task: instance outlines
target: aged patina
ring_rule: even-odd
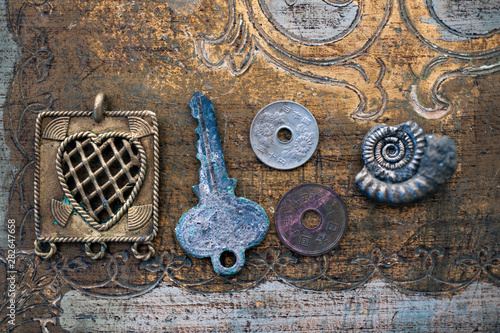
[[[158,156],[159,152],[157,115],[150,111],[104,111],[105,96],[101,92],[96,98],[94,112],[86,111],[48,111],[40,113],[37,119],[35,134],[35,144],[36,162],[34,187],[36,240],[34,249],[38,255],[47,259],[54,255],[57,249],[55,243],[63,242],[67,243],[78,242],[85,243],[85,252],[93,259],[101,259],[106,254],[107,242],[133,242],[132,251],[137,258],[148,260],[155,252],[151,240],[156,236],[158,228],[158,209],[159,175]],[[140,253],[137,249],[138,243],[147,245],[147,253]],[[92,250],[92,244],[100,245],[99,251]]]
[[[345,205],[337,194],[331,189],[324,185],[312,183],[297,186],[288,191],[280,200],[277,206],[275,216],[275,222],[277,234],[286,246],[297,253],[308,256],[317,256],[328,252],[334,248],[341,240],[347,228],[347,211]],[[317,224],[308,225],[304,223],[304,217],[309,212],[313,212],[319,215],[319,220]]]
[[[457,168],[457,154],[455,144],[452,140],[446,137],[438,137],[431,135],[426,135],[424,130],[413,120],[396,126],[381,124],[374,126],[364,137],[361,148],[364,167],[356,176],[355,181],[362,192],[372,200],[386,204],[395,205],[411,204],[424,199],[436,193],[444,182],[454,174]]]
[[[235,196],[236,178],[228,178],[226,170],[215,114],[212,102],[199,92],[195,92],[190,103],[192,115],[200,123],[195,132],[200,136],[197,142],[197,157],[201,163],[199,174],[200,184],[192,188],[200,199],[200,203],[182,216],[176,228],[177,239],[185,251],[196,257],[210,257],[215,272],[226,275],[236,274],[245,264],[245,250],[260,243],[264,239],[269,227],[269,223],[266,213],[260,205],[245,198]],[[237,258],[233,266],[225,267],[221,261],[221,255],[225,252],[230,252]]]

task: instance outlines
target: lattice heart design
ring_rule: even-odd
[[[123,132],[106,132],[98,135],[92,132],[80,132],[66,138],[59,147],[56,159],[56,172],[63,192],[73,207],[91,226],[100,231],[107,230],[117,223],[134,201],[142,186],[146,171],[146,154],[142,145],[132,134]]]

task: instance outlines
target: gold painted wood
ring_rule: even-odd
[[[492,1],[477,0],[458,8],[452,0],[321,1],[249,0],[183,1],[8,1],[7,21],[10,33],[22,52],[13,76],[4,76],[10,82],[3,114],[6,144],[10,150],[9,162],[18,172],[9,180],[9,198],[6,216],[15,220],[17,250],[29,252],[18,256],[21,286],[28,290],[18,299],[18,324],[29,318],[20,329],[26,332],[46,327],[61,332],[62,300],[69,291],[110,298],[144,295],[163,284],[195,292],[214,293],[234,291],[243,294],[277,280],[289,284],[300,293],[306,290],[342,293],[355,287],[362,295],[365,285],[381,280],[402,294],[434,296],[444,302],[480,283],[494,284],[478,296],[498,301],[499,261],[500,115],[498,111],[500,79],[499,5]],[[83,244],[60,244],[59,255],[49,261],[34,258],[32,251],[35,238],[33,211],[34,137],[37,112],[55,110],[92,110],[94,95],[105,89],[113,110],[151,109],[158,117],[160,138],[160,189],[158,237],[153,241],[158,254],[145,263],[135,259],[126,244],[109,244],[108,254],[98,263],[86,258]],[[191,186],[198,184],[195,125],[187,106],[194,90],[202,92],[214,102],[229,177],[238,178],[237,194],[263,205],[272,225],[263,243],[247,252],[247,264],[237,276],[226,278],[215,276],[208,260],[188,257],[176,241],[174,229],[182,213],[198,203]],[[435,196],[407,207],[390,207],[374,203],[363,196],[354,183],[355,176],[362,168],[360,146],[362,138],[373,125],[380,123],[394,125],[413,119],[429,134],[451,137],[457,145],[458,170]],[[305,257],[292,253],[279,241],[274,225],[274,210],[281,196],[294,186],[313,181],[329,186],[340,195],[348,208],[349,222],[345,236],[336,249],[320,257]],[[251,150],[249,138],[250,123],[261,107],[279,100],[292,100],[305,106],[315,116],[320,132],[318,148],[311,159],[299,169],[279,172],[262,164]],[[485,317],[483,324],[465,326],[491,331],[499,330],[498,316]],[[343,17],[347,20],[333,29],[321,25]],[[481,313],[491,313],[491,307],[468,303]],[[441,319],[425,328],[447,327]],[[346,317],[353,318],[355,311],[345,310]],[[0,331],[10,327],[7,322],[1,322]],[[318,307],[333,306],[324,300]],[[7,318],[4,304],[0,318]],[[387,302],[403,302],[403,296]]]

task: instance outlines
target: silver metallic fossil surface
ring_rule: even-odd
[[[423,129],[414,121],[410,121],[394,126],[382,124],[374,126],[365,136],[362,143],[362,157],[364,168],[356,175],[355,182],[365,195],[375,201],[392,205],[410,204],[421,200],[437,192],[442,184],[453,175],[457,168],[457,155],[454,141],[446,137],[436,137],[432,135],[426,135]]]

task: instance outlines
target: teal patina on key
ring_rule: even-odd
[[[264,239],[269,227],[268,218],[263,208],[256,203],[245,198],[235,196],[236,178],[228,178],[213,106],[211,101],[201,93],[195,92],[190,103],[193,117],[198,120],[199,125],[195,131],[199,136],[197,144],[197,157],[201,163],[199,171],[200,184],[192,187],[200,200],[199,204],[191,209],[182,216],[176,228],[177,239],[184,250],[195,257],[210,257],[215,272],[225,275],[235,274],[243,267],[245,260],[245,250],[260,243]],[[237,259],[232,267],[225,267],[221,262],[221,254],[227,251],[232,252]]]

